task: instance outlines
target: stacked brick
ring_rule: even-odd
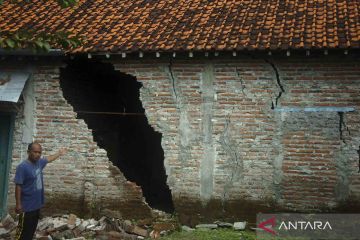
[[[121,172],[113,166],[106,156],[106,151],[98,148],[97,144],[93,141],[92,131],[87,126],[83,120],[77,118],[72,106],[68,104],[62,95],[59,79],[59,71],[60,65],[55,66],[37,66],[32,78],[35,86],[35,94],[36,108],[34,109],[36,122],[34,139],[42,144],[44,157],[63,147],[69,148],[69,153],[46,167],[44,179],[47,203],[44,209],[44,213],[55,213],[74,212],[80,214],[87,214],[98,215],[110,210],[116,216],[132,217],[149,216],[151,210],[143,200],[141,188],[132,183],[127,181]],[[11,179],[13,178],[16,165],[22,160],[26,158],[26,145],[21,144],[22,134],[22,116],[19,115],[16,124],[14,156],[12,164]],[[14,185],[10,184],[9,200],[11,209],[14,203]]]
[[[331,207],[342,201],[351,199],[356,200],[359,196],[359,156],[357,152],[359,145],[359,114],[357,110],[347,113],[333,112],[305,113],[307,114],[291,113],[283,114],[283,137],[282,141],[284,154],[283,168],[284,178],[290,180],[284,187],[283,199],[289,207],[297,209],[303,207],[310,208],[322,208],[325,201]],[[277,63],[282,74],[284,86],[287,91],[281,100],[281,106],[318,107],[341,107],[352,106],[358,109],[360,101],[359,88],[359,65],[354,61],[336,62],[330,61],[320,63],[318,59],[314,58],[302,64],[293,61]]]
[[[177,59],[170,63],[164,60],[112,59],[115,69],[124,73],[133,75],[143,86],[140,90],[140,97],[150,125],[157,131],[162,133],[162,145],[164,152],[167,182],[172,192],[174,203],[178,212],[194,212],[208,204],[213,212],[232,206],[232,210],[255,214],[264,206],[275,206],[289,210],[307,211],[333,209],[347,201],[358,203],[360,195],[359,160],[360,132],[360,66],[354,57],[346,56],[340,63],[336,57],[275,57],[266,61],[261,55],[252,57],[220,58],[212,61]],[[64,145],[71,150],[69,155],[47,166],[45,178],[48,206],[51,210],[95,213],[108,209],[134,217],[150,214],[150,209],[143,201],[140,188],[126,181],[122,173],[108,161],[105,151],[99,148],[93,140],[91,131],[82,120],[76,118],[76,114],[63,97],[59,84],[58,65],[50,68],[39,68],[33,76],[36,94],[36,125],[35,138],[43,143],[45,155]],[[355,112],[320,111],[310,112],[278,112],[286,107],[355,107]],[[18,115],[16,126],[12,178],[15,165],[25,153],[21,140],[22,115]],[[13,187],[8,200],[13,204]]]
[[[359,157],[357,151],[359,147],[359,86],[360,76],[359,65],[350,57],[341,63],[334,58],[314,57],[276,58],[267,62],[260,58],[244,58],[236,60],[221,60],[211,61],[214,71],[213,89],[215,94],[212,107],[212,134],[215,156],[212,199],[224,202],[238,202],[239,207],[246,201],[274,205],[280,208],[303,211],[333,209],[344,201],[358,201],[359,193]],[[116,69],[133,75],[143,84],[141,98],[150,124],[164,135],[162,143],[165,154],[165,164],[168,176],[168,183],[172,191],[176,207],[182,210],[186,204],[201,201],[201,160],[204,155],[204,111],[203,106],[206,99],[202,87],[203,77],[202,73],[208,64],[199,60],[186,61],[178,60],[170,64],[162,61],[137,63],[129,61],[125,63],[115,63]],[[335,110],[324,112],[320,109],[316,112],[283,112],[276,111],[284,107],[292,107],[302,109],[306,107],[356,107],[354,112],[339,113]]]

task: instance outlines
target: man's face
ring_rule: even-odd
[[[31,149],[29,150],[28,151],[28,157],[30,161],[36,161],[40,159],[42,153],[42,149],[40,145],[38,144],[33,144]]]

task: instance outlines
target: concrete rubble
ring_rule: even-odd
[[[247,222],[245,221],[243,222],[235,222],[233,225],[234,230],[244,230],[246,228]]]
[[[135,223],[129,220],[116,219],[104,216],[97,220],[92,218],[90,219],[82,219],[73,214],[59,216],[45,217],[40,220],[39,221],[36,233],[36,239],[45,240],[54,239],[52,240],[68,239],[77,240],[88,239],[111,240],[133,240],[149,238],[155,239],[176,229],[177,225],[172,219],[148,219],[140,220]],[[0,223],[0,239],[9,240],[14,239],[17,222],[8,214]]]
[[[60,240],[64,239],[81,240],[89,239],[110,240],[126,240],[151,239],[156,239],[173,231],[178,230],[192,232],[196,229],[184,225],[180,227],[177,221],[173,219],[170,215],[164,213],[153,218],[139,220],[135,222],[128,220],[104,216],[97,220],[93,218],[89,219],[82,219],[73,214],[65,215],[60,215],[49,217],[44,217],[39,221],[36,233],[36,239],[43,240]],[[7,240],[14,239],[17,223],[10,215],[6,215],[0,223],[0,240]],[[208,230],[220,228],[231,228],[234,230],[244,230],[248,222],[235,222],[234,224],[217,221],[209,224],[199,224],[194,227],[200,230]]]
[[[199,229],[214,229],[218,228],[218,225],[216,224],[200,224],[196,225],[196,228]]]
[[[10,237],[10,233],[15,229],[17,225],[12,217],[9,214],[3,218],[0,223],[0,239],[5,239]]]
[[[241,230],[245,230],[246,228],[247,223],[246,221],[242,222],[234,222],[233,224],[225,222],[217,221],[216,221],[212,224],[199,224],[194,227],[197,229],[204,230],[208,230],[220,228],[231,228],[236,231]],[[182,230],[186,231],[190,231],[195,230],[186,226],[182,226]]]

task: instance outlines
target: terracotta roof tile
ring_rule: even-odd
[[[70,31],[76,34],[81,34],[86,40],[85,45],[73,51],[75,52],[97,52],[168,51],[190,50],[203,51],[209,50],[276,49],[322,48],[360,48],[360,0],[226,0],[95,0],[80,0],[79,4],[72,9],[62,9],[53,1],[34,0],[29,3],[11,3],[7,1],[1,5],[0,26],[1,30],[15,31],[19,29],[28,29],[51,32],[60,31]]]

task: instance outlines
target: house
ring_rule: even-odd
[[[292,211],[310,212],[333,211],[359,212],[360,182],[360,81],[359,42],[360,38],[359,1],[353,0],[303,1],[227,0],[140,0],[88,1],[82,0],[72,9],[63,9],[51,1],[38,1],[15,3],[6,2],[2,5],[0,29],[8,30],[29,29],[40,32],[70,31],[83,37],[85,41],[81,47],[68,51],[54,49],[44,54],[35,54],[27,50],[1,51],[1,74],[4,83],[0,86],[1,112],[1,212],[10,211],[14,205],[12,181],[16,165],[26,157],[26,145],[33,140],[41,142],[46,156],[60,147],[67,147],[70,153],[48,166],[45,172],[47,202],[44,213],[69,212],[88,214],[119,214],[124,217],[139,218],[149,216],[154,208],[170,212],[175,209],[183,221],[190,223],[206,218],[253,218],[257,212]]]

